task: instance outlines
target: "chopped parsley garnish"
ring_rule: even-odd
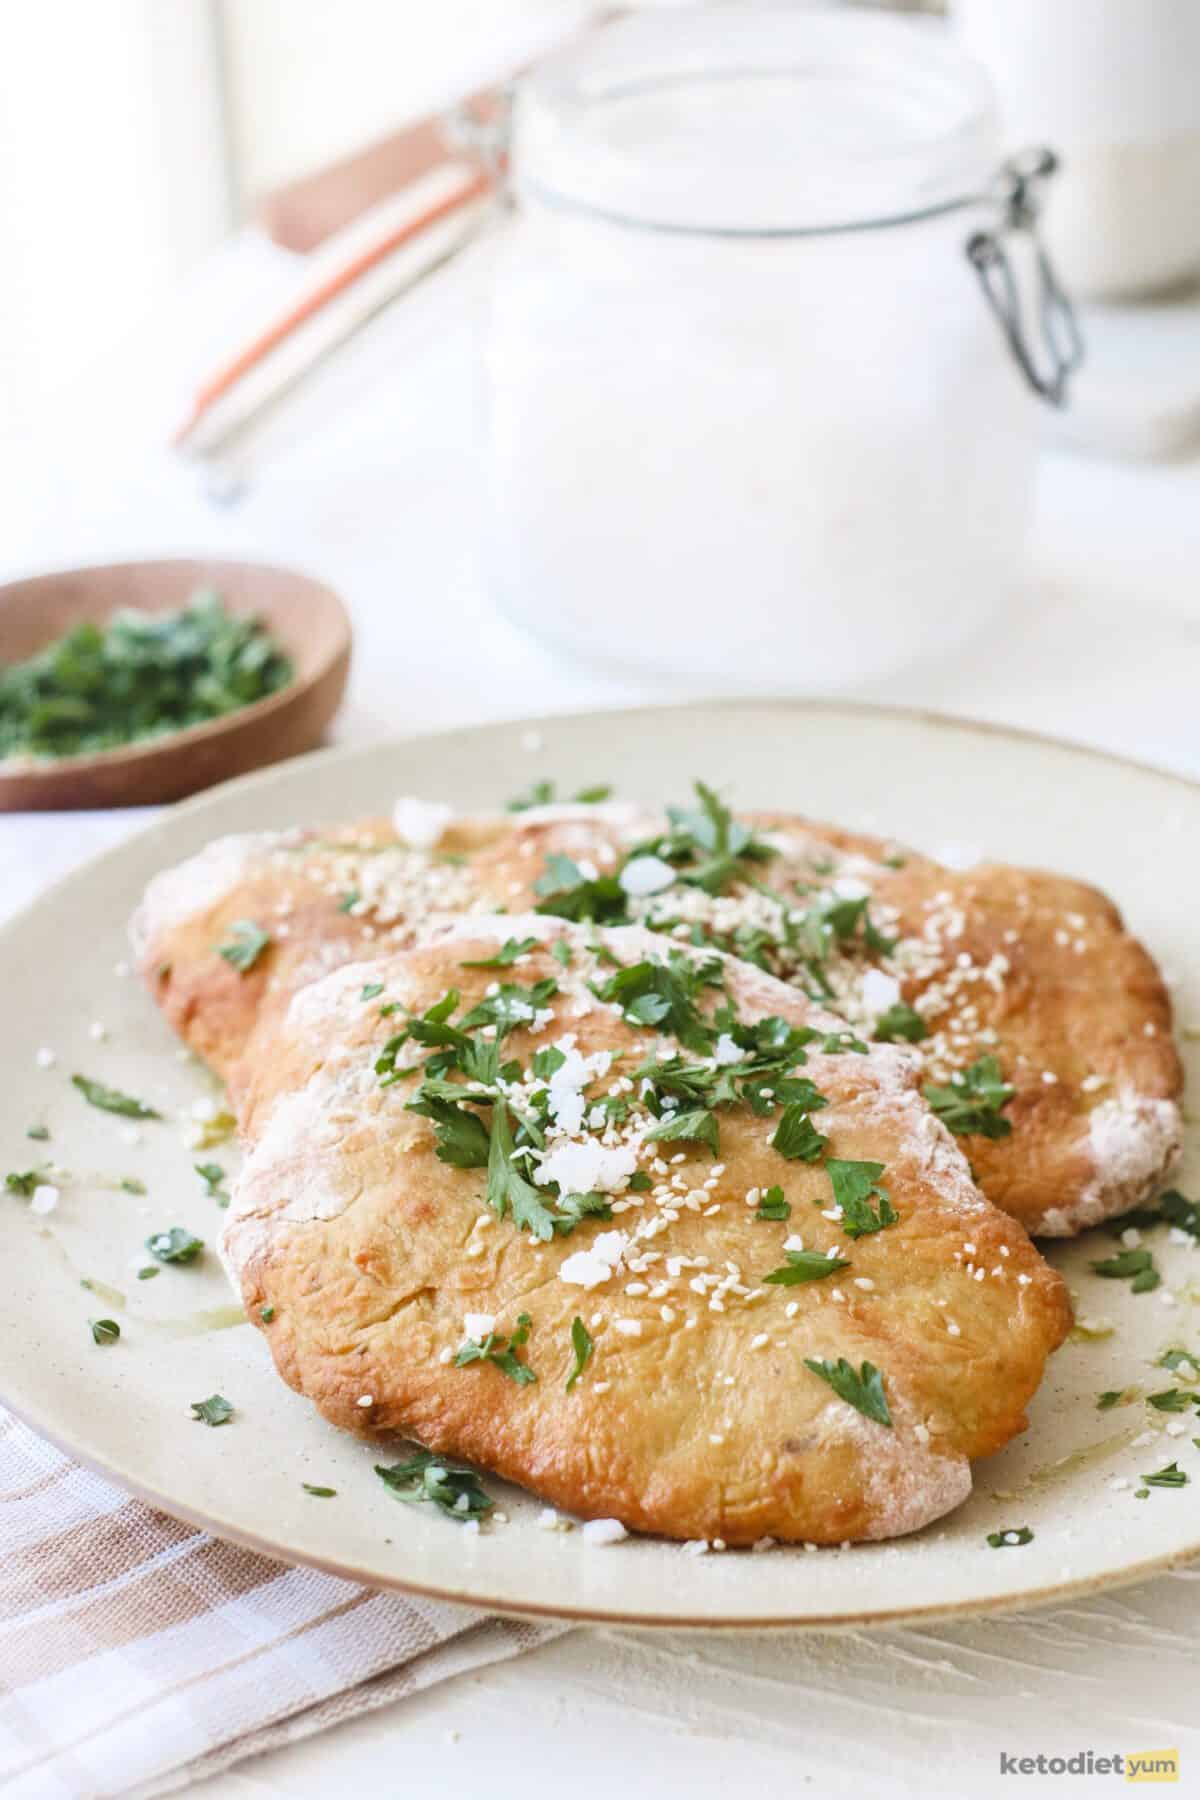
[[[206,1399],[191,1404],[191,1409],[194,1419],[211,1427],[216,1427],[228,1422],[233,1417],[234,1407],[226,1398],[219,1394],[214,1394]]]
[[[157,1278],[160,1272],[157,1266],[150,1265],[137,1269],[135,1278],[139,1281],[144,1281]]]
[[[1178,1467],[1177,1462],[1172,1462],[1160,1470],[1153,1473],[1142,1473],[1142,1480],[1148,1488],[1182,1488],[1189,1484],[1189,1475]]]
[[[568,940],[564,937],[557,938],[551,948],[551,954],[563,969],[570,967],[572,960],[572,951]]]
[[[791,1204],[786,1200],[782,1187],[774,1185],[767,1188],[760,1196],[755,1216],[759,1221],[786,1221],[791,1215]]]
[[[638,1169],[630,1177],[628,1183],[628,1190],[632,1192],[646,1192],[651,1190],[653,1186],[652,1178],[647,1171]]]
[[[261,1307],[259,1316],[262,1323],[267,1324],[271,1323],[274,1319],[276,1315],[276,1309],[272,1304]]]
[[[539,947],[539,939],[532,937],[519,940],[511,938],[506,940],[500,951],[491,957],[485,959],[461,962],[460,967],[485,969],[511,966],[523,956]]]
[[[30,1197],[42,1179],[36,1170],[8,1172],[5,1177],[5,1191],[24,1197]]]
[[[501,1219],[511,1213],[515,1226],[529,1230],[532,1236],[541,1241],[548,1241],[555,1234],[555,1219],[534,1187],[513,1164],[514,1143],[507,1104],[498,1101],[493,1107],[487,1170],[487,1202]]]
[[[1189,1201],[1180,1191],[1172,1189],[1163,1193],[1159,1201],[1159,1207],[1164,1220],[1196,1239],[1200,1239],[1200,1204]]]
[[[605,1221],[612,1220],[611,1196],[596,1192],[562,1194],[555,1204],[553,1223],[555,1234],[563,1236],[568,1235],[582,1219],[590,1217]]]
[[[516,796],[506,803],[506,810],[511,813],[517,813],[553,803],[556,792],[556,785],[553,781],[543,780],[535,783],[524,793]],[[613,790],[610,784],[598,784],[580,789],[571,797],[574,804],[588,805],[599,804],[611,797]]]
[[[821,1359],[805,1358],[805,1366],[829,1385],[839,1397],[867,1417],[887,1427],[893,1426],[879,1369],[868,1361],[864,1361],[858,1373],[845,1358],[839,1358],[836,1363]]]
[[[1200,1407],[1200,1394],[1190,1393],[1180,1388],[1171,1388],[1146,1396],[1147,1404],[1162,1412],[1185,1412],[1194,1406]]]
[[[1092,1262],[1091,1267],[1096,1274],[1109,1279],[1130,1279],[1132,1293],[1151,1292],[1161,1284],[1161,1277],[1154,1264],[1152,1253],[1144,1248],[1125,1249],[1112,1257]]]
[[[79,1074],[73,1074],[71,1078],[72,1084],[93,1107],[122,1116],[140,1119],[160,1119],[162,1115],[158,1111],[139,1099]]]
[[[989,1533],[986,1540],[990,1547],[1003,1548],[1023,1546],[1033,1541],[1034,1537],[1033,1531],[1028,1526]]]
[[[494,1507],[494,1503],[486,1493],[474,1471],[453,1464],[423,1449],[409,1459],[390,1466],[375,1465],[375,1472],[397,1498],[409,1503],[429,1502],[435,1505],[447,1516],[461,1523],[485,1517]]]
[[[518,813],[552,803],[555,795],[555,785],[552,781],[542,780],[532,784],[528,790],[511,798],[506,804],[506,810],[511,813]]]
[[[378,997],[384,990],[384,984],[379,982],[374,982],[363,985],[360,995],[360,999],[365,1002]]]
[[[547,857],[544,871],[534,884],[534,891],[538,895],[537,912],[576,921],[609,924],[624,922],[627,918],[627,897],[616,876],[609,874],[590,876],[571,858],[560,853],[552,853]]]
[[[120,1190],[131,1195],[144,1196],[148,1191],[145,1184],[139,1178],[126,1176],[121,1178],[119,1182]]]
[[[678,1141],[702,1143],[708,1147],[714,1156],[719,1152],[719,1128],[715,1114],[706,1108],[671,1113],[646,1135],[646,1142],[671,1142]]]
[[[698,808],[667,807],[670,832],[631,851],[631,858],[652,854],[678,868],[680,881],[715,895],[720,893],[732,880],[750,875],[755,865],[761,865],[775,856],[775,849],[754,837],[749,829],[737,821],[713,789],[698,781],[693,783]]]
[[[763,1277],[764,1283],[785,1286],[794,1286],[824,1279],[852,1266],[849,1261],[822,1251],[786,1251],[786,1264]]]
[[[173,1264],[187,1264],[195,1260],[204,1249],[203,1241],[182,1228],[175,1226],[166,1230],[153,1234],[145,1240],[145,1247],[159,1262]]]
[[[0,669],[0,758],[19,754],[46,757],[88,754],[183,729],[231,713],[276,691],[292,680],[291,662],[257,617],[230,612],[219,592],[201,588],[182,609],[164,613],[116,609],[105,623],[81,622],[29,658]]]
[[[790,1105],[785,1107],[778,1126],[771,1139],[772,1147],[786,1159],[814,1162],[819,1160],[829,1140],[817,1131],[803,1105]]]
[[[98,1345],[110,1345],[119,1340],[121,1334],[119,1324],[111,1319],[97,1319],[88,1321],[94,1342]]]
[[[926,1084],[923,1090],[926,1101],[951,1132],[957,1135],[980,1135],[993,1140],[1007,1137],[1012,1131],[1011,1121],[1004,1117],[1001,1110],[1012,1097],[1015,1089],[1004,1081],[998,1061],[994,1056],[985,1056],[966,1069],[952,1073],[949,1085]]]
[[[822,996],[829,998],[831,992],[824,974],[824,967],[836,946],[850,944],[857,939],[861,928],[861,942],[877,955],[888,955],[895,947],[895,941],[881,933],[871,919],[867,896],[849,898],[829,893],[816,901],[788,928],[790,940],[802,956],[808,971]]]
[[[1182,1348],[1170,1348],[1159,1357],[1156,1366],[1162,1367],[1176,1373],[1182,1373],[1184,1378],[1195,1380],[1200,1377],[1200,1353],[1195,1354]]]
[[[877,1020],[874,1035],[877,1042],[905,1041],[911,1043],[923,1042],[929,1035],[928,1027],[923,1017],[905,1002],[897,1002],[888,1008]]]
[[[574,1360],[574,1364],[565,1384],[568,1392],[572,1389],[584,1371],[594,1352],[594,1343],[581,1317],[575,1316],[572,1322],[570,1334]]]
[[[885,1165],[867,1161],[848,1161],[831,1158],[824,1164],[831,1180],[835,1205],[840,1209],[842,1229],[853,1239],[874,1233],[898,1222],[899,1215],[892,1205],[886,1189],[879,1185],[879,1178],[884,1172]],[[871,1206],[872,1197],[879,1201],[877,1210]]]
[[[221,1192],[226,1174],[221,1166],[211,1162],[193,1165],[195,1171],[201,1178],[205,1185],[206,1194],[221,1201],[223,1205],[228,1205],[228,1197]]]
[[[337,910],[341,914],[349,915],[360,902],[361,896],[357,890],[350,890],[344,896]]]
[[[303,1491],[311,1496],[323,1498],[336,1497],[337,1493],[335,1488],[302,1482],[301,1484]]]
[[[217,947],[219,955],[240,974],[245,974],[253,968],[271,941],[270,934],[251,920],[241,919],[230,924],[228,941]]]
[[[40,1124],[27,1128],[26,1135],[29,1139],[37,1141],[48,1141],[50,1137],[49,1129],[44,1125]]]
[[[510,1339],[490,1331],[482,1341],[469,1340],[460,1347],[455,1356],[454,1363],[457,1368],[480,1362],[491,1363],[520,1386],[536,1382],[537,1376],[530,1366],[519,1359],[517,1353],[527,1342],[532,1323],[530,1314],[523,1312],[518,1315],[517,1326]]]
[[[1097,1410],[1110,1410],[1120,1404],[1124,1403],[1129,1390],[1123,1389],[1119,1390],[1106,1390],[1099,1395],[1097,1401]]]

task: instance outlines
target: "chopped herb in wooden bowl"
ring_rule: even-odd
[[[218,591],[201,588],[182,610],[157,615],[127,609],[115,612],[104,626],[85,621],[26,660],[0,668],[0,758],[54,758],[85,755],[172,733],[233,713],[278,691],[293,679],[289,657],[255,616],[231,613]]]

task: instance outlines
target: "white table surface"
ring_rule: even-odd
[[[1199,1571],[1044,1614],[908,1631],[745,1639],[577,1631],[529,1657],[460,1680],[212,1780],[200,1791],[244,1800],[362,1792],[495,1792],[498,1773],[527,1800],[686,1790],[696,1800],[752,1790],[893,1796],[1010,1793],[999,1755],[1184,1747],[1185,1789],[1200,1767],[1200,1732],[1193,1728]],[[492,613],[476,547],[471,342],[484,259],[451,272],[383,325],[389,379],[350,380],[354,398],[275,464],[239,508],[215,511],[159,447],[193,373],[227,344],[229,328],[291,279],[286,258],[247,236],[198,271],[168,316],[147,322],[51,430],[55,440],[54,470],[27,511],[0,524],[0,576],[92,558],[132,554],[244,552],[306,565],[338,586],[355,614],[357,657],[338,739],[352,741],[529,713],[628,703],[670,694],[667,686],[564,668]],[[1084,740],[1200,774],[1200,459],[1158,466],[1112,463],[1048,452],[1041,467],[1035,581],[1023,603],[948,666],[919,668],[872,690],[868,697],[940,708]],[[145,819],[145,813],[8,819],[0,822],[0,912],[30,899],[44,882]]]

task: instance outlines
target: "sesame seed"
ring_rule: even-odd
[[[374,1403],[374,1396],[368,1393],[359,1396],[356,1402],[357,1407],[365,1409],[371,1407]]]

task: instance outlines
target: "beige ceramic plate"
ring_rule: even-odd
[[[297,761],[199,799],[66,881],[1,933],[3,1167],[25,1169],[47,1150],[71,1172],[56,1212],[40,1221],[21,1198],[0,1196],[0,1248],[6,1291],[0,1314],[0,1393],[28,1422],[119,1482],[219,1534],[375,1584],[408,1587],[490,1608],[643,1624],[792,1625],[897,1620],[1031,1603],[1152,1572],[1200,1551],[1200,1422],[1135,1404],[1098,1412],[1098,1393],[1134,1384],[1151,1393],[1175,1380],[1153,1362],[1170,1345],[1200,1350],[1200,1263],[1155,1232],[1166,1292],[1139,1296],[1089,1273],[1088,1261],[1114,1248],[1103,1233],[1052,1253],[1077,1292],[1081,1316],[1111,1320],[1112,1335],[1070,1342],[1056,1358],[1024,1437],[976,1470],[975,1497],[948,1521],[904,1542],[845,1550],[692,1556],[657,1541],[588,1548],[577,1533],[539,1530],[536,1501],[505,1490],[509,1521],[472,1538],[433,1510],[398,1504],[372,1473],[373,1451],[338,1434],[277,1380],[261,1337],[237,1319],[215,1258],[138,1283],[139,1248],[149,1231],[179,1223],[213,1243],[221,1218],[191,1166],[209,1157],[233,1167],[228,1144],[198,1155],[183,1140],[194,1102],[211,1092],[133,980],[114,971],[125,955],[124,922],[148,877],[220,833],[384,811],[401,791],[487,808],[545,776],[566,792],[607,780],[628,796],[682,798],[694,773],[707,776],[740,802],[790,807],[885,831],[935,852],[950,844],[1067,871],[1105,885],[1175,978],[1181,1025],[1200,1020],[1200,973],[1194,918],[1200,875],[1200,788],[1166,775],[1051,742],[947,721],[843,706],[754,703],[600,715],[542,722],[536,752],[527,726],[505,725]],[[137,1129],[85,1105],[68,1083],[75,1069],[151,1100],[168,1118]],[[235,1421],[219,1430],[191,1422],[190,1403],[218,1391],[237,1406]],[[1139,1475],[1177,1459],[1192,1485],[1135,1498]],[[86,1321],[109,1314],[122,1323],[119,1345],[94,1348]],[[1025,1525],[1036,1533],[1029,1546],[994,1551],[986,1534]],[[336,1499],[309,1498],[302,1482],[336,1487]],[[1180,1184],[1200,1183],[1194,1142]],[[25,1127],[46,1123],[50,1144],[30,1142]],[[121,1175],[144,1182],[145,1197],[119,1190]],[[58,1053],[51,1070],[35,1060],[41,1046]]]

